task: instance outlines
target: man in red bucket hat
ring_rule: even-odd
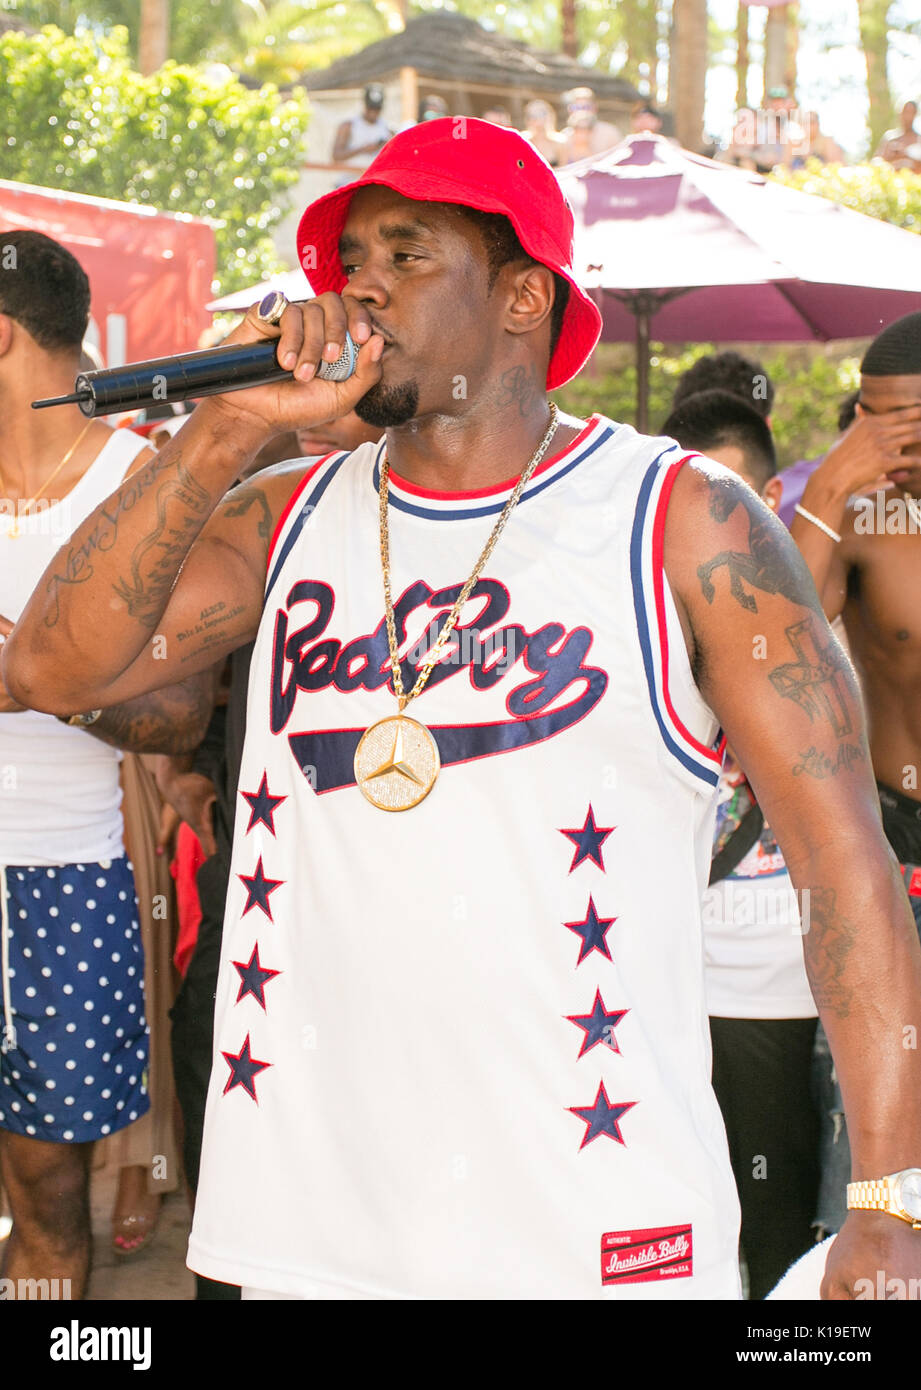
[[[597,415],[587,422],[559,413],[545,393],[580,369],[598,337],[598,314],[571,278],[572,216],[547,164],[516,132],[461,118],[415,127],[392,140],[358,181],[308,208],[299,232],[301,259],[319,293],[309,304],[263,303],[232,335],[237,342],[274,338],[292,380],[206,400],[152,465],[93,515],[50,568],[7,645],[3,671],[13,698],[57,712],[103,705],[196,670],[254,638],[201,1176],[188,1262],[204,1276],[244,1285],[244,1298],[737,1299],[738,1202],[710,1074],[700,923],[725,728],[803,893],[806,963],[843,1085],[854,1148],[853,1210],[827,1259],[825,1297],[848,1298],[882,1266],[903,1280],[920,1274],[921,1088],[917,1053],[896,1041],[921,1010],[921,958],[902,882],[884,841],[853,678],[788,534],[735,474]],[[224,489],[271,433],[340,417],[351,409],[387,431],[382,440]],[[316,378],[317,362],[339,358],[347,330],[359,346],[355,375],[340,384]]]

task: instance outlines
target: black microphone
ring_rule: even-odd
[[[234,344],[116,367],[85,372],[76,376],[74,395],[33,401],[32,406],[37,409],[63,404],[78,404],[83,414],[92,417],[239,390],[290,378],[292,373],[280,367],[276,355],[278,339],[246,344]],[[357,348],[347,332],[343,351],[335,362],[320,361],[316,375],[325,380],[344,381],[355,371]]]

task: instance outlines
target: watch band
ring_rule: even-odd
[[[887,1178],[879,1180],[869,1180],[847,1183],[847,1205],[849,1209],[865,1209],[888,1210],[893,1199],[893,1194]]]
[[[102,713],[102,707],[88,712],[69,715],[63,715],[57,716],[62,722],[70,726],[86,728],[92,725],[98,720]]]
[[[901,1174],[886,1176],[880,1179],[847,1183],[847,1209],[877,1210],[882,1211],[908,1223],[916,1230],[921,1230],[921,1221],[915,1219],[896,1205],[895,1188],[891,1179]]]

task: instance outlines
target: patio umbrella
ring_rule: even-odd
[[[647,429],[650,336],[664,342],[726,341],[817,341],[872,336],[901,315],[921,309],[921,236],[736,168],[685,151],[659,135],[633,135],[602,156],[588,158],[560,169],[559,180],[575,211],[575,277],[594,297],[604,317],[603,341],[636,341],[637,367],[637,428]]]
[[[313,292],[303,271],[299,269],[282,272],[255,286],[231,293],[209,303],[206,307],[210,312],[227,311],[246,311],[253,303],[258,303],[270,292],[279,291],[292,301],[299,301],[313,297]]]

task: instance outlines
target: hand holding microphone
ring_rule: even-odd
[[[246,417],[254,415],[280,428],[319,424],[347,413],[380,377],[379,359],[385,342],[373,332],[365,310],[354,300],[347,306],[339,295],[328,293],[305,303],[290,303],[281,293],[272,293],[251,310],[223,344],[216,348],[78,375],[73,396],[33,402],[34,409],[63,403],[78,404],[84,415],[95,416],[196,397],[221,396],[247,389],[246,403],[222,403]],[[315,379],[331,384],[304,400],[299,388]],[[256,408],[255,389],[275,385],[271,397],[261,391],[258,404],[273,406],[270,415]],[[266,337],[265,329],[277,330],[277,336]]]

